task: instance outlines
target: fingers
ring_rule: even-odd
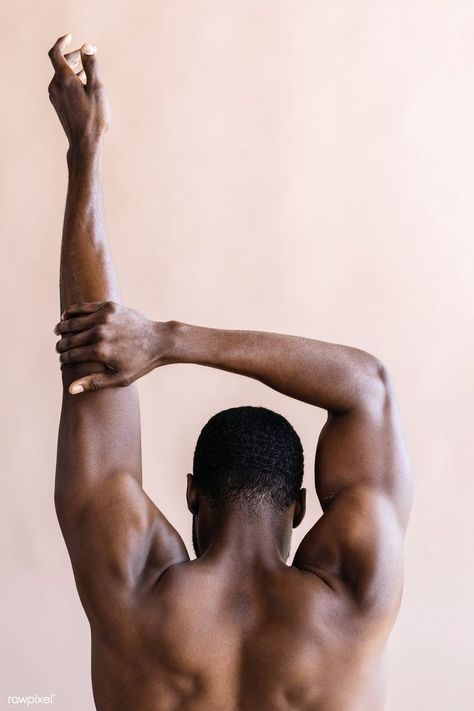
[[[124,384],[121,377],[117,374],[101,373],[95,373],[76,380],[69,387],[69,393],[73,395],[88,391],[95,391],[109,387],[120,386]]]
[[[65,54],[64,53],[64,57],[68,63],[71,69],[75,70],[81,63],[81,50],[77,49]]]
[[[95,46],[90,44],[85,44],[79,49],[66,53],[65,52],[66,47],[70,44],[72,37],[71,33],[58,38],[58,39],[48,53],[55,70],[56,76],[75,76],[86,86],[92,87],[98,83],[97,65],[95,55],[97,50]],[[50,86],[52,90],[55,81],[54,79]],[[82,69],[79,68],[82,61]]]
[[[95,312],[113,302],[102,301],[88,302],[83,301],[69,306],[63,311],[61,316],[61,320],[63,320],[77,315],[88,314]]]
[[[77,49],[63,55],[71,68],[75,73],[77,78],[85,85],[86,83],[86,75],[84,70],[81,65],[81,50]]]
[[[87,80],[86,72],[82,66],[82,62],[81,49],[77,49],[63,55],[71,68],[75,73],[79,80],[84,84],[86,84]]]
[[[86,362],[99,362],[96,345],[89,345],[81,347],[75,348],[65,351],[60,354],[60,362],[63,364],[68,364]]]
[[[57,352],[61,353],[72,348],[76,348],[94,343],[97,339],[97,334],[92,328],[69,336],[65,335],[57,342],[56,347]]]
[[[95,46],[90,44],[84,44],[81,48],[81,57],[82,63],[87,79],[87,86],[91,87],[98,82],[98,77],[96,55],[97,50]]]
[[[57,335],[88,329],[95,325],[98,321],[105,320],[112,314],[120,309],[120,305],[111,301],[103,301],[99,302],[80,302],[66,308],[61,315],[61,321],[55,326],[54,331]]]
[[[97,317],[97,313],[91,313],[91,314],[83,316],[65,319],[56,324],[54,331],[57,335],[87,330],[91,328],[95,325]]]
[[[54,44],[49,51],[48,54],[55,70],[56,74],[73,74],[72,70],[64,56],[65,48],[70,44],[72,37],[70,33],[59,38]]]

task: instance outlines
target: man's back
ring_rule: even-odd
[[[92,629],[92,663],[95,698],[99,711],[236,710],[380,711],[383,703],[382,650],[400,603],[403,574],[403,541],[411,504],[411,474],[391,377],[381,360],[358,348],[285,334],[199,327],[177,321],[155,322],[122,305],[106,234],[100,178],[102,137],[111,115],[92,46],[65,53],[71,36],[59,37],[49,52],[55,72],[47,90],[69,141],[68,184],[61,249],[60,290],[62,319],[56,327],[63,379],[63,398],[58,441],[55,504],[81,599]],[[154,368],[179,363],[193,363],[253,378],[282,394],[327,411],[328,418],[318,436],[313,481],[323,511],[300,543],[291,567],[287,566],[292,529],[301,524],[305,511],[303,444],[286,418],[263,407],[243,406],[221,411],[208,421],[198,438],[185,499],[193,521],[193,543],[197,559],[191,562],[182,538],[143,489],[139,400],[133,382]],[[84,70],[77,72],[79,58]]]
[[[202,559],[173,566],[139,599],[135,612],[127,619],[117,620],[117,627],[108,634],[93,631],[93,685],[97,706],[105,711],[118,709],[140,711],[252,711],[369,711],[381,708],[383,702],[382,657],[387,625],[363,615],[349,598],[312,573],[282,563],[271,567],[259,566],[249,575],[237,564],[231,573],[225,563],[216,563]]]

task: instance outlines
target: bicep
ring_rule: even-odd
[[[125,388],[111,388],[74,395],[69,394],[68,386],[76,378],[104,368],[91,364],[62,367],[63,397],[58,439],[55,496],[65,516],[69,512],[72,517],[94,494],[96,487],[115,472],[127,471],[141,483],[141,445],[139,404],[136,386]]]
[[[295,558],[295,564],[327,571],[351,590],[358,600],[372,604],[375,600],[386,601],[391,595],[397,598],[401,576],[403,537],[411,505],[412,485],[409,461],[392,384],[387,381],[381,391],[359,408],[345,414],[329,414],[318,441],[315,464],[315,486],[324,513],[302,541]]]
[[[317,493],[324,511],[334,498],[350,487],[363,485],[386,496],[392,503],[402,527],[406,526],[410,509],[412,484],[411,469],[393,385],[387,374],[385,382],[379,382],[374,391],[361,406],[347,413],[335,414],[330,413],[318,439],[315,462],[315,483]]]

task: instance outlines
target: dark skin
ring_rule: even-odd
[[[69,177],[61,253],[61,320],[57,326],[63,383],[63,401],[59,433],[55,496],[56,510],[71,560],[80,597],[91,626],[93,688],[96,707],[102,711],[256,711],[381,711],[384,697],[383,654],[401,600],[403,540],[411,503],[411,476],[392,379],[381,361],[363,350],[313,339],[273,333],[205,328],[175,321],[155,322],[122,305],[106,235],[100,180],[101,142],[110,121],[110,111],[97,68],[97,57],[78,50],[67,53],[68,43],[63,36],[49,52],[55,71],[49,94],[70,142],[67,157]],[[251,519],[237,506],[218,511],[204,499],[192,475],[188,474],[187,503],[192,516],[197,559],[191,560],[179,534],[146,494],[142,485],[139,408],[135,380],[155,368],[178,363],[194,363],[253,378],[284,394],[327,411],[327,420],[319,435],[315,465],[315,487],[324,512],[302,540],[291,565],[287,565],[292,529],[304,518],[304,488],[287,511],[278,512],[263,503]]]

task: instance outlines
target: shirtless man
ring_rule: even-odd
[[[60,37],[49,52],[55,72],[48,92],[70,142],[67,157],[69,177],[60,266],[61,320],[57,326],[64,391],[59,436],[55,495],[56,510],[70,556],[78,591],[91,627],[93,693],[99,711],[380,711],[384,703],[384,648],[401,602],[403,542],[411,501],[411,476],[392,381],[382,361],[362,350],[306,338],[271,333],[204,328],[175,321],[153,322],[122,306],[106,236],[100,180],[101,138],[109,123],[109,110],[93,47],[66,52],[71,36]],[[187,504],[192,516],[196,559],[191,560],[180,536],[142,489],[139,408],[135,380],[159,365],[198,363],[256,379],[282,393],[328,411],[317,443],[315,485],[323,513],[303,539],[290,566],[287,562],[292,530],[304,516],[305,489],[301,489],[303,455],[299,438],[284,418],[262,407],[232,408],[211,418],[198,440],[187,490]]]

